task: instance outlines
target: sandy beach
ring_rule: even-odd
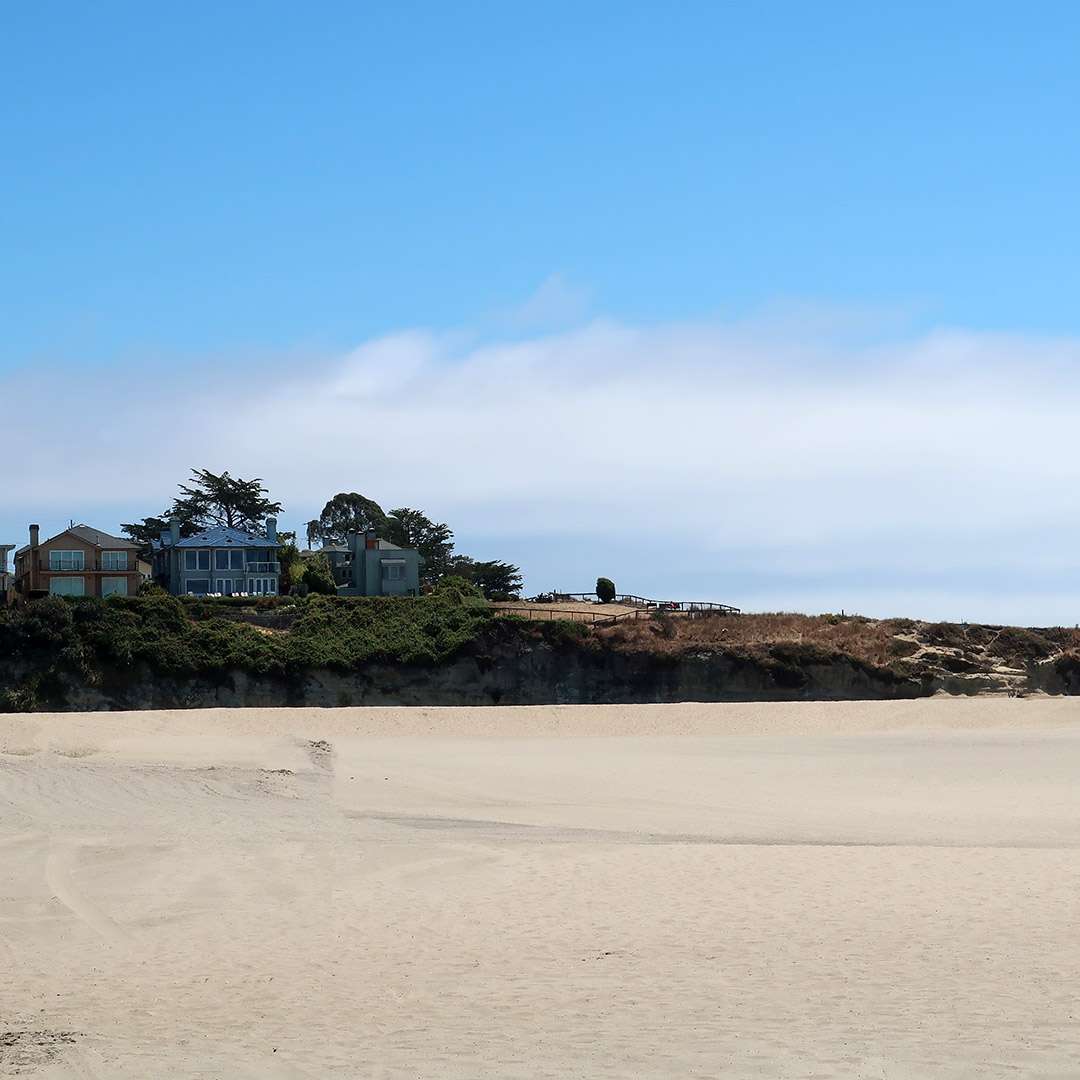
[[[1080,700],[932,700],[909,702],[424,709],[257,710],[0,716],[0,1074],[56,1078],[544,1078],[708,1077],[863,1078],[1074,1077],[1080,1057]]]

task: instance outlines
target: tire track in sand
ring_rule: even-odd
[[[86,845],[67,839],[53,837],[46,863],[46,879],[55,896],[77,916],[88,924],[102,937],[113,941],[126,939],[129,935],[104,912],[78,889],[71,876],[71,866],[77,855],[78,848]]]

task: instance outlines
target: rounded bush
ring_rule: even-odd
[[[596,593],[601,603],[610,603],[615,599],[616,593],[616,589],[613,582],[605,577],[598,577],[596,584]]]

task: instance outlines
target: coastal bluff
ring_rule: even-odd
[[[662,612],[627,621],[591,624],[552,612],[546,620],[506,616],[485,606],[427,597],[412,601],[332,602],[252,608],[183,603],[169,596],[90,603],[49,598],[5,615],[0,634],[0,707],[9,712],[268,707],[551,705],[916,699],[933,696],[1063,696],[1080,692],[1080,632],[1070,628],[1033,629],[828,615],[731,615],[682,618]]]

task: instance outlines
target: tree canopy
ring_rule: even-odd
[[[218,525],[254,532],[262,529],[267,518],[282,513],[282,504],[269,500],[261,478],[250,480],[232,477],[227,470],[219,475],[206,470],[194,469],[189,485],[179,484],[180,494],[160,517],[148,517],[139,522],[121,525],[121,529],[134,540],[146,544],[157,539],[169,526],[169,519],[178,519],[182,538],[190,536],[209,526]]]
[[[307,523],[309,545],[318,540],[326,544],[345,544],[350,532],[363,533],[372,529],[382,538],[404,548],[416,549],[423,558],[419,579],[423,585],[435,584],[450,575],[463,577],[477,587],[489,598],[513,595],[520,590],[522,583],[520,568],[500,561],[480,562],[454,553],[454,533],[447,524],[434,522],[421,510],[402,506],[386,513],[376,501],[356,492],[336,494],[327,502],[318,518]]]
[[[387,517],[377,502],[356,492],[336,494],[324,507],[318,519],[309,523],[309,540],[320,540],[325,544],[345,544],[350,531],[363,533],[373,528],[378,534],[386,531]]]
[[[418,550],[424,561],[420,571],[421,584],[434,583],[447,574],[453,549],[453,533],[446,524],[434,523],[419,510],[404,507],[391,510],[387,518],[386,539],[399,546]]]
[[[420,510],[404,507],[385,512],[377,502],[356,492],[337,494],[326,503],[318,519],[308,523],[308,538],[321,540],[325,544],[345,544],[349,533],[373,530],[381,537],[401,547],[417,549],[424,560],[419,578],[422,584],[431,584],[446,575],[453,550],[453,533],[447,525],[433,522]]]
[[[486,561],[477,561],[465,556],[452,556],[449,565],[449,573],[468,580],[478,587],[487,600],[505,600],[517,595],[520,591],[523,581],[519,567],[498,560]]]

